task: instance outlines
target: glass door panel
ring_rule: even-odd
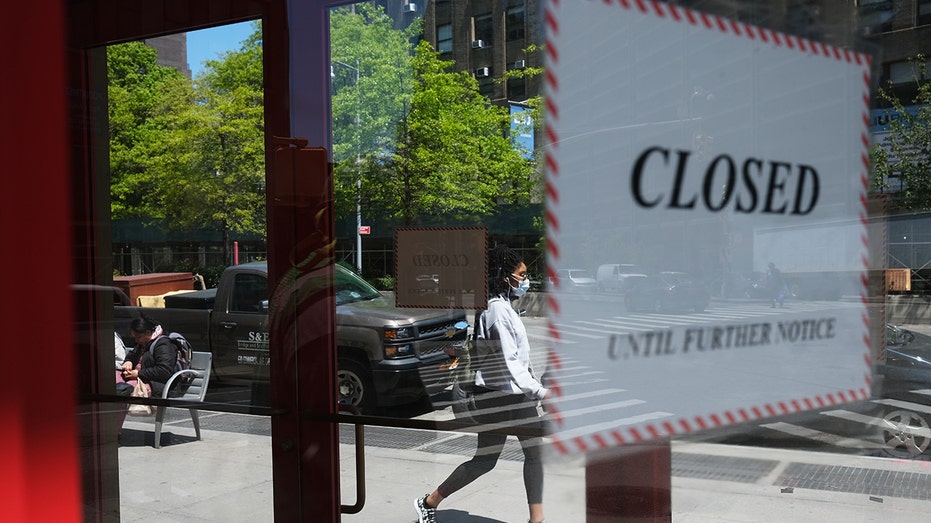
[[[532,50],[542,42],[541,26],[507,15],[507,5],[487,2],[362,2],[329,9],[329,66],[336,237],[335,259],[341,270],[367,282],[366,289],[346,294],[337,279],[338,400],[364,415],[364,505],[358,513],[342,515],[345,521],[368,521],[374,517],[407,518],[415,516],[415,501],[438,488],[449,497],[439,507],[438,520],[465,516],[507,521],[535,519],[578,520],[584,516],[584,470],[580,464],[548,461],[547,416],[539,404],[550,342],[543,307],[542,206],[538,149],[541,51]],[[509,293],[503,270],[514,273],[515,290],[523,280],[531,291],[518,301],[496,298],[494,308],[508,320],[518,322],[505,344],[522,350],[524,375],[514,379],[510,369],[484,364],[483,388],[472,391],[479,357],[464,348],[465,337],[498,330],[475,324],[495,296]],[[342,504],[352,504],[359,489],[353,416],[343,414],[340,428]],[[488,249],[507,244],[509,257],[489,288]],[[375,345],[367,345],[356,332],[366,324],[384,334]],[[506,39],[505,19],[518,26],[525,38],[519,42]],[[487,35],[477,47],[469,27],[481,22]],[[462,400],[467,387],[477,400],[470,407]],[[510,387],[519,378],[529,394]],[[481,438],[482,456],[473,460]],[[471,472],[494,467],[481,477]],[[471,462],[449,479],[458,465]]]
[[[273,503],[269,377],[268,292],[265,197],[266,174],[262,22],[253,21],[117,44],[96,50],[107,117],[95,134],[100,137],[110,163],[95,174],[96,216],[103,217],[94,232],[99,278],[95,284],[75,283],[75,292],[83,311],[89,306],[96,320],[89,325],[99,363],[94,386],[103,416],[100,432],[119,479],[118,515],[129,521],[163,521],[167,519],[273,519]],[[127,415],[126,400],[139,378],[150,387],[152,415]],[[194,351],[185,365],[176,361],[176,347],[165,344],[170,333],[181,333]]]

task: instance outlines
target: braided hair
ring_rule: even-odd
[[[490,296],[495,296],[507,294],[511,286],[506,282],[505,278],[516,270],[523,260],[518,252],[503,244],[498,244],[489,251],[488,262],[489,273],[488,276],[488,287]]]

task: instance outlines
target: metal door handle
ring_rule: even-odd
[[[361,512],[365,502],[365,485],[364,444],[364,425],[358,423],[354,423],[356,459],[356,486],[357,496],[355,505],[340,505],[341,513],[354,514]],[[357,415],[361,414],[358,409],[350,405],[344,405],[340,404],[338,410]]]

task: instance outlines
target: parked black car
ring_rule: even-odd
[[[685,273],[679,272],[664,272],[633,281],[625,296],[625,305],[628,311],[666,312],[692,310],[699,312],[705,311],[710,302],[710,290],[707,284],[695,280]]]

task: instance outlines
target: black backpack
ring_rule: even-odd
[[[191,345],[185,337],[179,333],[175,332],[168,333],[168,338],[176,348],[177,357],[175,367],[175,372],[189,369],[191,362],[193,349]],[[193,374],[187,373],[177,378],[176,381],[182,384],[190,384],[194,378]]]

